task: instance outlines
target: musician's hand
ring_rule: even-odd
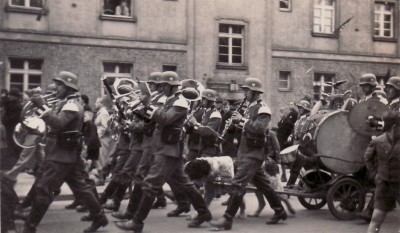
[[[143,94],[145,95],[141,95],[140,97],[140,101],[144,104],[142,105],[148,106],[150,104],[150,100],[151,100],[150,96]]]
[[[37,94],[34,94],[30,99],[33,104],[37,107],[41,108],[42,109],[45,104],[46,106],[46,102],[43,97]]]
[[[188,122],[189,127],[190,126],[195,126],[193,125],[197,124],[197,120],[193,117],[191,117]]]
[[[240,113],[236,112],[234,112],[232,116],[232,122],[235,124],[239,122],[242,118],[243,117]]]
[[[288,143],[292,142],[293,138],[293,135],[290,135],[287,140],[287,142],[290,142]]]

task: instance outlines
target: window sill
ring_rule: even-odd
[[[247,70],[248,68],[247,66],[241,65],[231,65],[217,64],[216,67],[218,69],[233,70]]]
[[[278,88],[278,91],[281,92],[289,92],[292,90],[289,88]]]
[[[136,17],[132,16],[132,17],[121,16],[107,15],[100,15],[100,19],[103,20],[115,21],[126,22],[135,22],[137,21]]]
[[[5,7],[5,11],[8,12],[22,13],[31,14],[39,14],[41,11],[43,16],[48,14],[48,11],[46,10],[42,11],[42,8],[30,7],[28,7],[10,6],[9,5]]]
[[[330,38],[335,39],[338,37],[334,34],[332,33],[328,34],[330,33],[324,33],[312,32],[312,36],[315,37]]]
[[[397,39],[395,38],[377,37],[373,36],[373,41],[389,42],[397,42]]]

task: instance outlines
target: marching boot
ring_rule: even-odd
[[[100,195],[99,200],[100,204],[105,204],[109,198],[113,195],[118,186],[118,183],[112,180],[108,183],[107,187],[104,190],[102,194]]]
[[[188,213],[190,210],[190,205],[179,206],[179,204],[176,209],[171,211],[167,213],[167,217],[177,217],[181,214],[184,213]]]
[[[28,216],[23,228],[22,233],[36,233],[36,228],[39,224],[44,216],[49,206],[49,204],[45,203],[40,204],[35,202],[33,202],[33,205],[31,211]]]
[[[106,227],[104,226],[108,225],[108,220],[104,213],[103,209],[101,212],[93,215],[93,221],[90,227],[89,227],[85,229],[84,230],[85,233],[91,232],[95,232],[101,227]]]
[[[276,211],[274,215],[268,222],[267,220],[266,224],[275,224],[279,222],[281,220],[286,220],[287,216],[287,214],[285,210],[283,208],[281,211],[277,212]]]
[[[144,225],[144,223],[142,222],[138,222],[134,220],[126,222],[116,222],[115,225],[120,229],[127,231],[133,231],[135,233],[142,233]]]
[[[188,213],[190,210],[190,204],[188,200],[187,201],[187,196],[181,191],[177,191],[173,193],[175,197],[178,205],[176,209],[167,213],[167,217],[177,217],[181,214],[184,213]]]
[[[112,203],[108,204],[104,204],[103,207],[105,209],[110,210],[114,212],[117,212],[119,210],[120,204],[115,202],[114,200]]]
[[[297,179],[297,176],[295,174],[291,173],[290,174],[290,175],[286,185],[284,188],[286,188],[290,189],[294,187]]]
[[[211,220],[210,225],[216,228],[215,230],[231,230],[233,223],[233,219],[224,215],[223,217],[217,220],[212,221]]]
[[[140,184],[136,184],[134,187],[130,197],[128,205],[126,211],[123,213],[113,213],[112,216],[120,220],[127,220],[132,219],[134,213],[136,212],[137,208],[140,204],[140,202],[142,198],[142,187]]]
[[[93,221],[94,219],[94,214],[90,213],[89,214],[81,217],[81,221]]]
[[[167,204],[166,205],[166,201],[165,197],[158,197],[154,204],[153,203],[152,209],[165,208]]]
[[[81,204],[75,199],[72,203],[65,206],[65,209],[74,209]]]
[[[133,218],[133,214],[132,214],[127,211],[123,212],[120,212],[112,213],[111,216],[119,220],[128,220]]]
[[[120,229],[128,231],[133,231],[136,233],[142,233],[142,232],[144,225],[143,221],[146,219],[150,211],[153,204],[155,198],[150,196],[145,195],[144,194],[138,207],[138,210],[135,215],[133,219],[133,221],[125,222],[118,222],[117,221],[116,226]]]
[[[188,191],[187,195],[196,211],[198,212],[198,214],[188,225],[189,228],[196,228],[200,227],[200,225],[206,221],[209,222],[212,218],[211,212],[209,211],[203,198],[200,193],[196,190],[193,190],[189,192]]]

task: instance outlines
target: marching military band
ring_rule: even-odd
[[[119,229],[141,233],[151,209],[166,206],[163,188],[164,183],[169,184],[177,202],[178,207],[167,215],[172,217],[189,212],[191,204],[198,214],[188,224],[188,228],[197,228],[207,221],[218,230],[232,230],[234,218],[242,203],[248,184],[253,184],[266,198],[275,213],[266,223],[273,224],[287,220],[287,214],[276,191],[272,187],[262,166],[267,157],[267,138],[271,130],[270,123],[273,113],[261,98],[265,89],[259,78],[246,78],[242,87],[245,97],[236,111],[224,123],[222,113],[216,108],[217,92],[203,87],[200,82],[193,80],[181,80],[176,72],[152,72],[146,81],[119,80],[117,85],[111,86],[104,82],[115,106],[112,128],[117,144],[113,156],[116,160],[110,181],[102,194],[98,196],[93,182],[88,182],[88,173],[80,156],[82,144],[81,132],[83,121],[83,108],[79,100],[78,77],[73,73],[62,71],[53,79],[56,85],[56,97],[60,100],[55,108],[49,107],[44,97],[36,94],[30,98],[31,105],[35,106],[34,114],[46,124],[45,158],[32,189],[32,207],[23,227],[23,233],[35,232],[61,185],[66,182],[73,192],[75,198],[85,205],[90,213],[81,220],[93,222],[84,232],[95,232],[109,223],[103,208],[115,211],[111,217],[124,221],[115,223]],[[365,153],[366,163],[370,176],[376,182],[375,201],[370,207],[371,224],[368,232],[378,232],[387,213],[394,208],[396,200],[400,203],[399,185],[400,157],[400,77],[391,77],[386,85],[386,98],[376,92],[377,81],[374,74],[363,74],[358,82],[365,97],[359,102],[375,100],[388,105],[387,112],[381,118],[370,114],[365,121],[365,126],[378,131]],[[298,145],[297,157],[285,162],[290,168],[290,176],[285,189],[296,189],[296,182],[303,167],[314,166],[307,163],[307,150],[302,148],[309,132],[309,118],[321,112],[348,111],[356,105],[354,101],[345,100],[343,94],[337,93],[331,96],[323,96],[322,100],[313,107],[308,99],[302,99],[296,103],[298,111],[294,108],[277,124],[285,130],[278,129],[278,140],[282,150],[291,145]],[[223,216],[214,221],[209,205],[216,192],[213,180],[221,182],[221,174],[228,174],[230,185],[230,198]],[[233,159],[221,153],[221,144],[227,142],[226,133],[239,135],[239,141],[229,143],[237,148],[237,156]],[[117,213],[125,193],[133,183],[133,187],[126,210]],[[195,185],[192,180],[207,176],[205,198],[199,191],[204,183]],[[384,142],[387,149],[383,152],[381,146]],[[106,204],[109,198],[113,199],[111,204]],[[382,202],[382,195],[388,200]],[[222,157],[216,161],[213,157]],[[192,162],[200,159],[204,162]],[[390,155],[385,156],[389,149]]]

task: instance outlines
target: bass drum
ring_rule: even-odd
[[[323,110],[322,110],[311,116],[307,119],[304,125],[301,130],[299,142],[300,146],[299,147],[299,151],[305,155],[309,157],[313,156],[316,154],[317,150],[315,142],[315,134],[321,122],[324,118],[331,111]]]
[[[326,115],[319,124],[315,132],[314,139],[319,159],[323,166],[332,172],[339,174],[352,174],[359,170],[364,164],[364,153],[370,140],[370,137],[363,136],[354,131],[350,125],[348,119],[348,112],[344,111],[336,111]]]

